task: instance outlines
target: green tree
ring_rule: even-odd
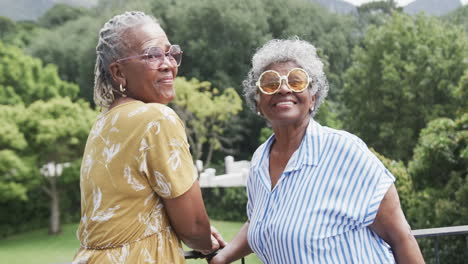
[[[228,145],[235,139],[225,137],[224,133],[230,122],[235,122],[235,117],[242,109],[242,103],[240,98],[234,88],[226,88],[221,92],[216,88],[212,87],[210,82],[201,82],[194,78],[188,81],[183,77],[177,77],[175,83],[177,90],[177,95],[173,103],[174,108],[186,125],[188,140],[189,140],[194,160],[205,159],[204,164],[209,167],[214,149],[229,153]]]
[[[28,151],[34,154],[34,163],[36,171],[40,171],[45,165],[50,164],[56,166],[52,169],[57,169],[56,164],[71,163],[81,158],[89,131],[97,113],[89,107],[89,104],[81,100],[74,103],[68,98],[55,98],[46,102],[41,100],[36,101],[27,108],[27,117],[21,128],[28,144]],[[40,184],[42,188],[47,194],[50,199],[50,221],[49,234],[56,234],[60,232],[60,211],[59,198],[61,187],[58,177],[60,173],[53,173],[48,175],[43,172],[40,180]]]
[[[408,166],[408,170],[418,190],[414,204],[409,211],[409,217],[415,228],[425,228],[460,225],[465,225],[468,218],[468,209],[465,204],[468,199],[468,113],[466,112],[455,119],[441,118],[431,121],[421,132],[419,139],[415,148],[413,157]],[[449,237],[441,244],[440,257],[449,263],[462,263],[466,246],[463,237]],[[422,241],[423,254],[431,256],[432,248],[431,241]]]
[[[66,82],[60,79],[57,72],[57,66],[50,64],[44,66],[41,60],[27,56],[18,48],[0,43],[0,104],[14,104],[23,103],[28,105],[36,100],[41,99],[45,100],[51,98],[59,96],[68,96],[74,99],[78,92],[78,87],[74,84]]]
[[[28,188],[35,184],[32,176],[32,172],[29,168],[30,165],[27,158],[23,158],[21,154],[27,151],[28,144],[23,134],[20,129],[19,125],[26,117],[25,109],[23,105],[18,105],[14,106],[10,105],[0,105],[0,201],[9,201],[17,199],[25,201],[27,198],[27,194]]]
[[[415,145],[420,131],[429,121],[442,116],[453,117],[462,103],[455,93],[461,78],[468,66],[467,53],[468,42],[464,31],[459,28],[442,23],[435,19],[422,16],[411,17],[396,13],[387,23],[380,27],[371,26],[364,39],[362,46],[356,48],[353,53],[353,63],[346,73],[342,102],[346,111],[343,118],[345,127],[362,138],[370,145],[386,156],[395,159],[408,160]]]
[[[82,7],[71,6],[66,4],[58,3],[46,11],[42,16],[38,18],[38,24],[45,28],[53,28],[62,25],[67,22],[75,20],[82,16],[86,15],[88,10],[86,8]]]
[[[463,5],[455,10],[443,16],[442,19],[451,23],[463,26],[465,30],[465,32],[468,31],[468,5]]]
[[[240,87],[240,83],[247,72],[253,51],[271,37],[268,33],[267,14],[262,1],[254,1],[242,0],[238,1],[222,0],[215,1],[211,0],[192,1],[188,0],[176,0],[165,10],[164,27],[171,41],[180,44],[184,51],[183,66],[180,70],[180,75],[201,80],[208,80],[218,87]],[[155,10],[158,10],[158,3],[155,3]]]
[[[94,68],[96,57],[95,49],[97,41],[99,29],[104,22],[99,19],[88,16],[82,16],[82,17],[46,32],[35,38],[28,47],[27,50],[32,56],[40,58],[44,63],[57,65],[59,75],[62,80],[78,84],[79,88],[79,92],[77,95],[91,103],[93,102]],[[51,43],[62,43],[59,45],[51,45]]]
[[[459,178],[463,178],[467,176],[468,172],[468,113],[465,112],[462,116],[455,120],[447,118],[441,118],[431,121],[422,131],[412,159],[409,164],[409,170],[419,189],[427,187],[441,188],[447,185],[452,177]]]
[[[14,34],[17,29],[16,27],[16,23],[10,19],[6,17],[0,16],[0,40],[4,41],[10,38],[10,36]]]

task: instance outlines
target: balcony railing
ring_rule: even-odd
[[[434,238],[434,251],[436,264],[440,264],[439,249],[439,237],[443,236],[460,235],[464,235],[466,243],[466,249],[468,253],[468,225],[463,226],[456,226],[448,227],[434,228],[414,230],[413,229],[412,234],[417,238],[431,237]]]
[[[465,235],[467,253],[468,251],[468,225],[463,226],[458,226],[435,228],[413,230],[412,233],[416,238],[421,238],[430,237],[434,238],[434,247],[436,262],[436,264],[440,264],[439,249],[439,237],[444,236],[461,235]],[[206,258],[211,258],[215,253],[211,255],[206,256],[198,252],[194,251],[185,251],[185,259]],[[242,258],[242,264],[244,263],[244,258]]]

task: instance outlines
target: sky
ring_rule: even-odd
[[[370,2],[373,0],[343,0],[350,3],[352,3],[357,6],[358,6],[364,3]],[[396,0],[399,6],[404,6],[416,0]],[[468,4],[468,0],[461,0],[462,4]]]

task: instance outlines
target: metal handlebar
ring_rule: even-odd
[[[208,260],[208,261],[212,259],[221,249],[219,249],[207,255],[205,255],[197,251],[191,250],[193,251],[184,251],[184,255],[185,259],[195,259],[204,258]],[[244,258],[242,258],[241,261],[242,264],[246,263],[245,262]]]
[[[209,260],[215,256],[218,252],[220,250],[217,250],[207,255],[205,255],[197,251],[191,250],[193,251],[184,251],[184,255],[185,259],[195,259],[204,258],[208,260]]]

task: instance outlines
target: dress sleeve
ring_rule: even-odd
[[[152,188],[160,197],[167,198],[175,198],[186,192],[193,184],[197,177],[195,169],[187,140],[183,123],[173,111],[167,108],[164,118],[149,122],[147,126],[145,135],[140,145],[140,151],[144,151],[145,154],[140,165],[140,170],[145,172],[148,181]]]

